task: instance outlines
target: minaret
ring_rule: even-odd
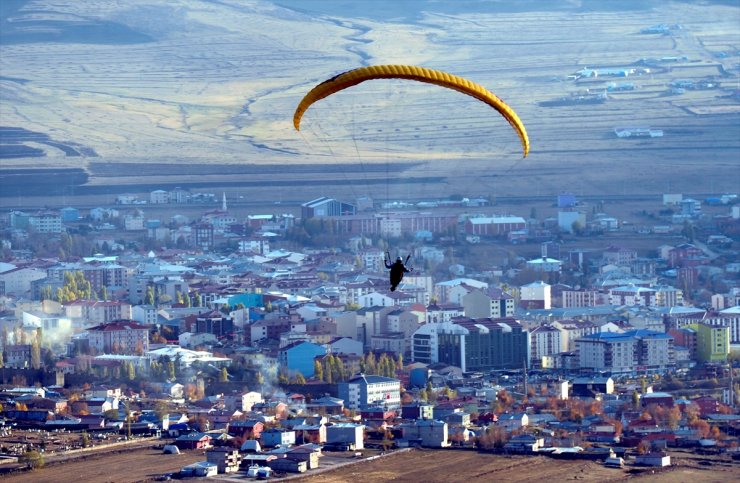
[[[225,192],[223,192],[222,201],[222,211],[226,212],[227,211],[227,207],[226,198]]]

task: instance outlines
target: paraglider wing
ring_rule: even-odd
[[[489,105],[501,114],[515,130],[520,138],[525,158],[528,154],[530,145],[526,129],[517,114],[510,107],[494,94],[482,86],[464,78],[440,71],[421,67],[404,65],[378,65],[354,69],[338,75],[319,84],[304,96],[295,111],[293,120],[296,130],[300,130],[300,124],[303,114],[312,104],[337,92],[368,80],[391,78],[406,79],[433,84],[452,89],[473,97]]]

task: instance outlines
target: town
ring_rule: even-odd
[[[3,213],[0,272],[1,358],[0,471],[17,475],[51,466],[73,472],[86,456],[124,447],[133,455],[155,450],[156,458],[129,461],[132,471],[146,471],[133,479],[214,476],[273,478],[351,465],[419,448],[596,461],[612,471],[732,462],[740,459],[737,362],[740,356],[740,260],[738,256],[740,205],[734,193],[697,199],[676,193],[639,201],[640,208],[615,216],[619,203],[591,202],[565,192],[549,202],[554,216],[539,217],[536,208],[503,209],[492,199],[458,196],[432,201],[381,203],[365,198],[349,202],[323,196],[281,213],[234,214],[225,195],[176,189],[117,197],[114,204],[84,209],[69,206]],[[411,268],[396,291],[390,291],[384,260],[389,254],[408,258]]]

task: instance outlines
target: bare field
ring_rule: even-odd
[[[677,466],[660,471],[643,470],[634,474],[628,470],[606,468],[598,462],[557,460],[546,457],[506,456],[483,454],[470,451],[442,450],[414,450],[410,452],[391,455],[373,461],[360,463],[300,479],[301,482],[340,483],[360,480],[364,483],[401,482],[413,482],[442,483],[472,481],[534,482],[548,481],[553,483],[567,481],[594,482],[611,482],[627,480],[674,483],[686,482],[699,483],[715,483],[737,481],[740,477],[740,465],[698,467],[694,466]]]
[[[42,469],[28,472],[18,473],[3,477],[3,481],[15,483],[63,483],[68,482],[101,483],[129,483],[143,481],[151,481],[158,475],[180,471],[182,467],[195,462],[205,460],[204,451],[185,451],[179,455],[164,455],[161,450],[150,448],[141,448],[86,456],[69,462],[50,465]]]
[[[53,105],[20,105],[9,121],[42,131],[52,127],[101,153],[101,158],[54,157],[54,166],[84,167],[91,176],[86,186],[66,189],[67,197],[97,193],[145,192],[181,186],[199,190],[237,192],[246,198],[263,201],[301,201],[328,195],[347,200],[367,194],[390,199],[442,197],[462,193],[468,196],[552,196],[567,190],[581,195],[734,192],[740,184],[740,122],[737,99],[730,94],[736,89],[739,69],[736,56],[720,57],[720,51],[734,53],[740,44],[737,7],[708,2],[631,2],[614,9],[565,11],[580,2],[564,2],[548,11],[461,12],[454,16],[428,14],[420,23],[352,21],[358,30],[335,27],[309,20],[286,28],[280,18],[269,18],[275,32],[295,29],[295,41],[320,59],[312,67],[302,64],[283,76],[282,59],[294,55],[279,49],[284,40],[269,42],[271,55],[257,59],[244,58],[243,43],[255,40],[236,30],[224,41],[220,27],[222,19],[245,14],[243,24],[259,25],[254,13],[237,12],[210,5],[201,38],[190,35],[179,45],[153,44],[146,49],[173,51],[172,58],[201,67],[215,79],[204,88],[198,68],[172,76],[173,63],[150,66],[149,56],[137,49],[115,46],[105,51],[116,59],[117,77],[130,84],[142,70],[151,72],[146,82],[121,87],[89,56],[101,53],[66,48],[61,58],[52,44],[30,54],[24,49],[6,48],[7,76],[23,77],[29,70],[50,89],[79,78],[67,65],[85,65],[85,82],[71,95],[55,96]],[[371,58],[421,64],[459,74],[484,85],[511,104],[527,126],[532,146],[531,155],[522,161],[519,142],[505,121],[460,93],[409,86],[405,83],[366,83],[315,104],[306,114],[302,131],[296,134],[289,121],[296,104],[315,80],[355,65],[357,51]],[[621,82],[635,85],[633,90],[612,92],[604,104],[542,107],[539,102],[585,91],[600,92]],[[652,59],[641,75],[567,78],[581,69],[620,69],[643,65],[643,59]],[[649,127],[665,131],[661,138],[617,139],[614,127]],[[223,59],[242,58],[241,69],[210,70],[214,51]],[[673,93],[670,85],[679,80],[697,83],[711,80],[712,87]],[[3,160],[8,167],[27,167],[52,162],[52,158]],[[640,34],[643,28],[660,23],[681,25],[665,34]],[[241,84],[225,91],[222,86],[235,79],[264,79],[252,90]],[[278,170],[237,173],[230,165],[279,166]],[[9,207],[25,193],[9,189],[2,203]],[[15,89],[34,99],[33,85],[13,85]],[[325,170],[308,173],[301,166],[326,163]],[[217,48],[210,44],[213,27],[219,31]],[[213,167],[211,172],[189,172],[190,167]],[[255,32],[258,39],[270,39],[272,32]],[[208,97],[209,89],[218,89],[219,98]],[[377,164],[388,164],[388,172],[377,171]],[[398,54],[399,38],[409,41]],[[322,44],[312,44],[320,28]],[[413,166],[396,166],[403,161],[420,162]],[[416,31],[432,33],[425,35],[406,35]]]

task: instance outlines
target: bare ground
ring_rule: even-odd
[[[2,477],[4,481],[15,483],[62,483],[66,482],[95,483],[127,483],[153,480],[158,475],[180,471],[182,467],[195,462],[205,460],[204,451],[185,451],[179,455],[164,455],[161,450],[150,448],[139,448],[113,453],[109,452],[102,454],[91,455],[69,462],[51,465],[44,468]]]
[[[573,460],[557,460],[546,457],[506,456],[483,454],[471,451],[441,450],[415,450],[407,453],[395,454],[372,461],[360,463],[300,479],[301,482],[341,483],[360,480],[364,483],[399,482],[418,482],[439,483],[482,481],[525,482],[545,481],[554,482],[574,481],[593,482],[623,481],[628,479],[649,482],[693,482],[721,482],[738,481],[740,477],[740,466],[731,463],[724,465],[715,464],[703,467],[697,465],[692,461],[682,461],[676,466],[662,470],[640,469],[636,471],[605,468],[600,462]]]

